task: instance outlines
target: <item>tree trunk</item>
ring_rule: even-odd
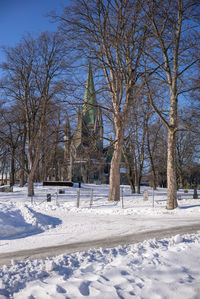
[[[24,169],[21,169],[20,172],[20,187],[23,187],[25,183],[25,174]]]
[[[151,167],[152,177],[152,186],[153,190],[156,190],[157,186],[156,174],[155,170],[154,165],[155,164],[151,163]]]
[[[177,189],[176,170],[175,150],[176,148],[176,139],[174,130],[168,129],[168,149],[167,168],[167,204],[166,209],[170,210],[174,209],[178,206],[177,199]]]
[[[38,167],[40,154],[40,147],[39,138],[41,137],[38,137],[38,140],[35,145],[36,148],[34,157],[33,159],[32,152],[31,146],[28,150],[28,154],[30,167],[30,171],[28,175],[28,196],[34,196],[34,182],[36,171]]]
[[[138,173],[136,161],[136,158],[134,158],[135,162],[134,175],[135,184],[134,182],[135,186],[138,186]]]
[[[29,172],[28,179],[28,196],[34,196],[34,174],[32,171],[30,174]]]
[[[16,149],[12,148],[11,161],[11,167],[10,182],[10,186],[13,186],[15,183],[15,150]]]
[[[30,172],[28,176],[28,196],[34,196],[34,182],[36,173],[39,163],[40,148],[39,144],[38,144],[35,154],[34,161],[31,161],[30,166]]]
[[[5,171],[5,160],[4,159],[0,162],[2,163],[1,166],[1,185],[4,185],[5,177],[6,172]]]
[[[20,187],[23,187],[25,184],[25,169],[24,171],[26,162],[25,159],[25,151],[22,151],[22,156],[21,160],[22,168],[20,170]]]
[[[127,175],[128,181],[131,187],[131,191],[133,195],[135,193],[135,189],[134,178],[133,173],[131,168],[131,166],[127,172]]]
[[[1,171],[1,185],[4,185],[4,167]]]
[[[42,163],[41,161],[42,165],[41,176],[42,181],[46,181],[47,179],[47,167],[46,163],[47,165],[46,161],[46,157],[44,157],[44,152],[43,154]]]
[[[138,181],[137,184],[137,194],[140,194],[140,181]]]
[[[114,146],[114,151],[113,156],[111,161],[110,176],[110,182],[109,180],[110,186],[109,193],[109,197],[108,199],[112,201],[119,201],[120,199],[120,168],[121,158],[123,146],[124,129],[120,125],[116,127],[116,140]]]
[[[6,171],[5,182],[6,186],[8,183],[8,173]]]
[[[177,189],[180,189],[178,188],[183,189],[184,188],[184,184],[183,175],[182,166],[180,164],[179,162],[179,165],[177,167],[178,183]]]
[[[24,126],[24,132],[22,138],[22,143],[21,160],[21,167],[22,167],[20,171],[20,187],[23,187],[25,184],[25,170],[23,169],[26,169],[26,149],[25,151],[26,143],[26,136],[27,138],[26,130],[26,126]]]
[[[140,194],[141,192],[141,183],[142,177],[139,173],[138,175],[136,184],[137,188],[137,194]]]

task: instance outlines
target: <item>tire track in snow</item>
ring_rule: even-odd
[[[171,237],[177,234],[194,233],[200,231],[200,223],[198,224],[194,224],[186,226],[181,226],[173,227],[165,229],[155,230],[121,236],[117,236],[113,237],[94,240],[89,241],[79,242],[68,244],[57,245],[53,246],[36,248],[32,249],[18,251],[5,253],[0,253],[0,266],[7,264],[10,264],[12,260],[21,261],[26,260],[41,259],[55,256],[61,254],[65,254],[72,253],[80,251],[87,251],[87,250],[101,247],[106,248],[111,248],[120,245],[127,245],[141,242],[148,239],[157,238],[161,239],[167,237]]]

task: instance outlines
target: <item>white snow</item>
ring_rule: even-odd
[[[200,298],[200,233],[194,234],[177,235],[171,238],[155,239],[147,240],[140,243],[112,248],[91,249],[86,252],[78,252],[71,254],[65,254],[42,260],[17,261],[13,260],[10,266],[0,266],[0,298],[46,298],[103,298],[134,298],[173,298]],[[36,196],[32,200],[27,197],[27,188],[14,187],[14,193],[0,193],[0,254],[20,250],[105,238],[128,235],[132,233],[136,233],[191,224],[196,224],[200,222],[200,199],[192,199],[192,191],[185,193],[180,189],[179,194],[179,207],[172,211],[166,211],[166,189],[159,189],[154,192],[154,208],[152,190],[145,187],[149,195],[149,201],[143,201],[142,195],[132,195],[129,186],[123,186],[123,196],[124,208],[122,208],[122,201],[113,203],[107,200],[108,192],[108,185],[83,185],[81,192],[80,206],[78,209],[76,200],[78,188],[59,188],[64,190],[65,194],[56,195],[57,187],[42,187],[39,183],[35,189]],[[46,201],[47,193],[53,194],[51,203]],[[93,189],[93,201],[91,206],[91,189]]]

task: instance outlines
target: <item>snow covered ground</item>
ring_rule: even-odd
[[[172,298],[200,298],[200,233],[194,234],[177,235],[171,238],[155,239],[147,240],[140,243],[112,248],[91,249],[86,252],[78,252],[71,254],[65,254],[43,260],[23,261],[13,261],[11,266],[0,266],[0,298],[82,298],[86,297],[91,298],[109,298]],[[154,192],[154,207],[152,190],[148,189],[149,201],[143,201],[142,195],[132,195],[128,186],[124,186],[120,189],[124,199],[117,203],[107,202],[108,186],[85,185],[81,188],[80,207],[77,209],[77,194],[78,188],[62,188],[66,193],[56,196],[56,192],[60,191],[55,187],[44,187],[37,185],[35,190],[36,195],[33,199],[27,198],[27,188],[14,187],[14,193],[0,193],[0,253],[13,252],[19,250],[50,246],[119,236],[171,227],[200,223],[200,199],[192,199],[192,191],[185,193],[181,189],[178,193],[179,201],[179,207],[172,211],[166,211],[166,189],[160,189]],[[53,195],[51,203],[46,201],[48,192]]]

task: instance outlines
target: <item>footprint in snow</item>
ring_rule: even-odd
[[[90,292],[89,291],[89,286],[91,282],[89,281],[85,281],[87,282],[82,282],[79,288],[80,293],[84,296],[89,296]]]
[[[56,286],[56,291],[61,294],[67,293],[66,292],[66,290],[62,287],[59,285]]]

